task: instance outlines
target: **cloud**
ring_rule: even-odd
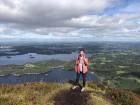
[[[76,0],[78,1],[72,0],[31,0],[13,0],[11,3],[11,0],[1,0],[0,7],[0,20],[1,22],[18,23],[16,24],[33,25],[42,27],[56,27],[67,26],[65,22],[65,21],[69,20],[73,18],[79,17],[87,14],[91,12],[101,12],[111,4],[112,4],[114,0]]]
[[[131,38],[139,40],[140,24],[140,14],[139,16],[140,10],[138,9],[137,9],[140,5],[137,1],[127,3],[127,1],[123,0],[67,0],[16,0],[10,1],[12,0],[0,0],[0,39],[7,39],[12,37],[13,38],[14,37],[18,39],[22,39],[24,36],[24,39],[29,38],[35,38],[37,39],[42,38],[50,39],[48,38],[60,39],[64,40],[66,38],[71,38],[72,41],[74,38],[78,40],[78,38],[84,39],[87,38],[87,40],[95,40],[104,38],[105,39],[118,38],[118,41],[120,37],[127,38]]]

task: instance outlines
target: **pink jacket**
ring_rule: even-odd
[[[88,71],[88,67],[87,67],[89,62],[87,57],[84,57],[83,61],[84,59],[83,72],[84,73],[86,73]],[[75,71],[79,73],[80,73],[80,67],[79,63],[80,65],[79,54],[78,56],[75,63],[76,63],[75,66]]]

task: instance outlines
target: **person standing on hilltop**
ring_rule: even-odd
[[[79,54],[76,59],[75,69],[76,73],[76,78],[74,86],[72,88],[73,90],[77,88],[79,86],[80,86],[79,82],[80,76],[82,73],[83,83],[83,88],[82,86],[81,91],[82,93],[85,89],[86,81],[86,75],[88,70],[88,66],[87,68],[89,62],[87,57],[86,56],[84,52],[84,49],[81,48],[79,52]]]

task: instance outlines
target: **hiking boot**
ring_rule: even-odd
[[[72,89],[74,90],[79,86],[73,86]]]
[[[82,87],[81,92],[85,91],[85,89],[86,88]]]

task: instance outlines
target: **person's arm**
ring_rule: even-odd
[[[84,56],[84,60],[83,58],[84,62],[85,63],[83,64],[88,65],[89,62],[87,57]]]

